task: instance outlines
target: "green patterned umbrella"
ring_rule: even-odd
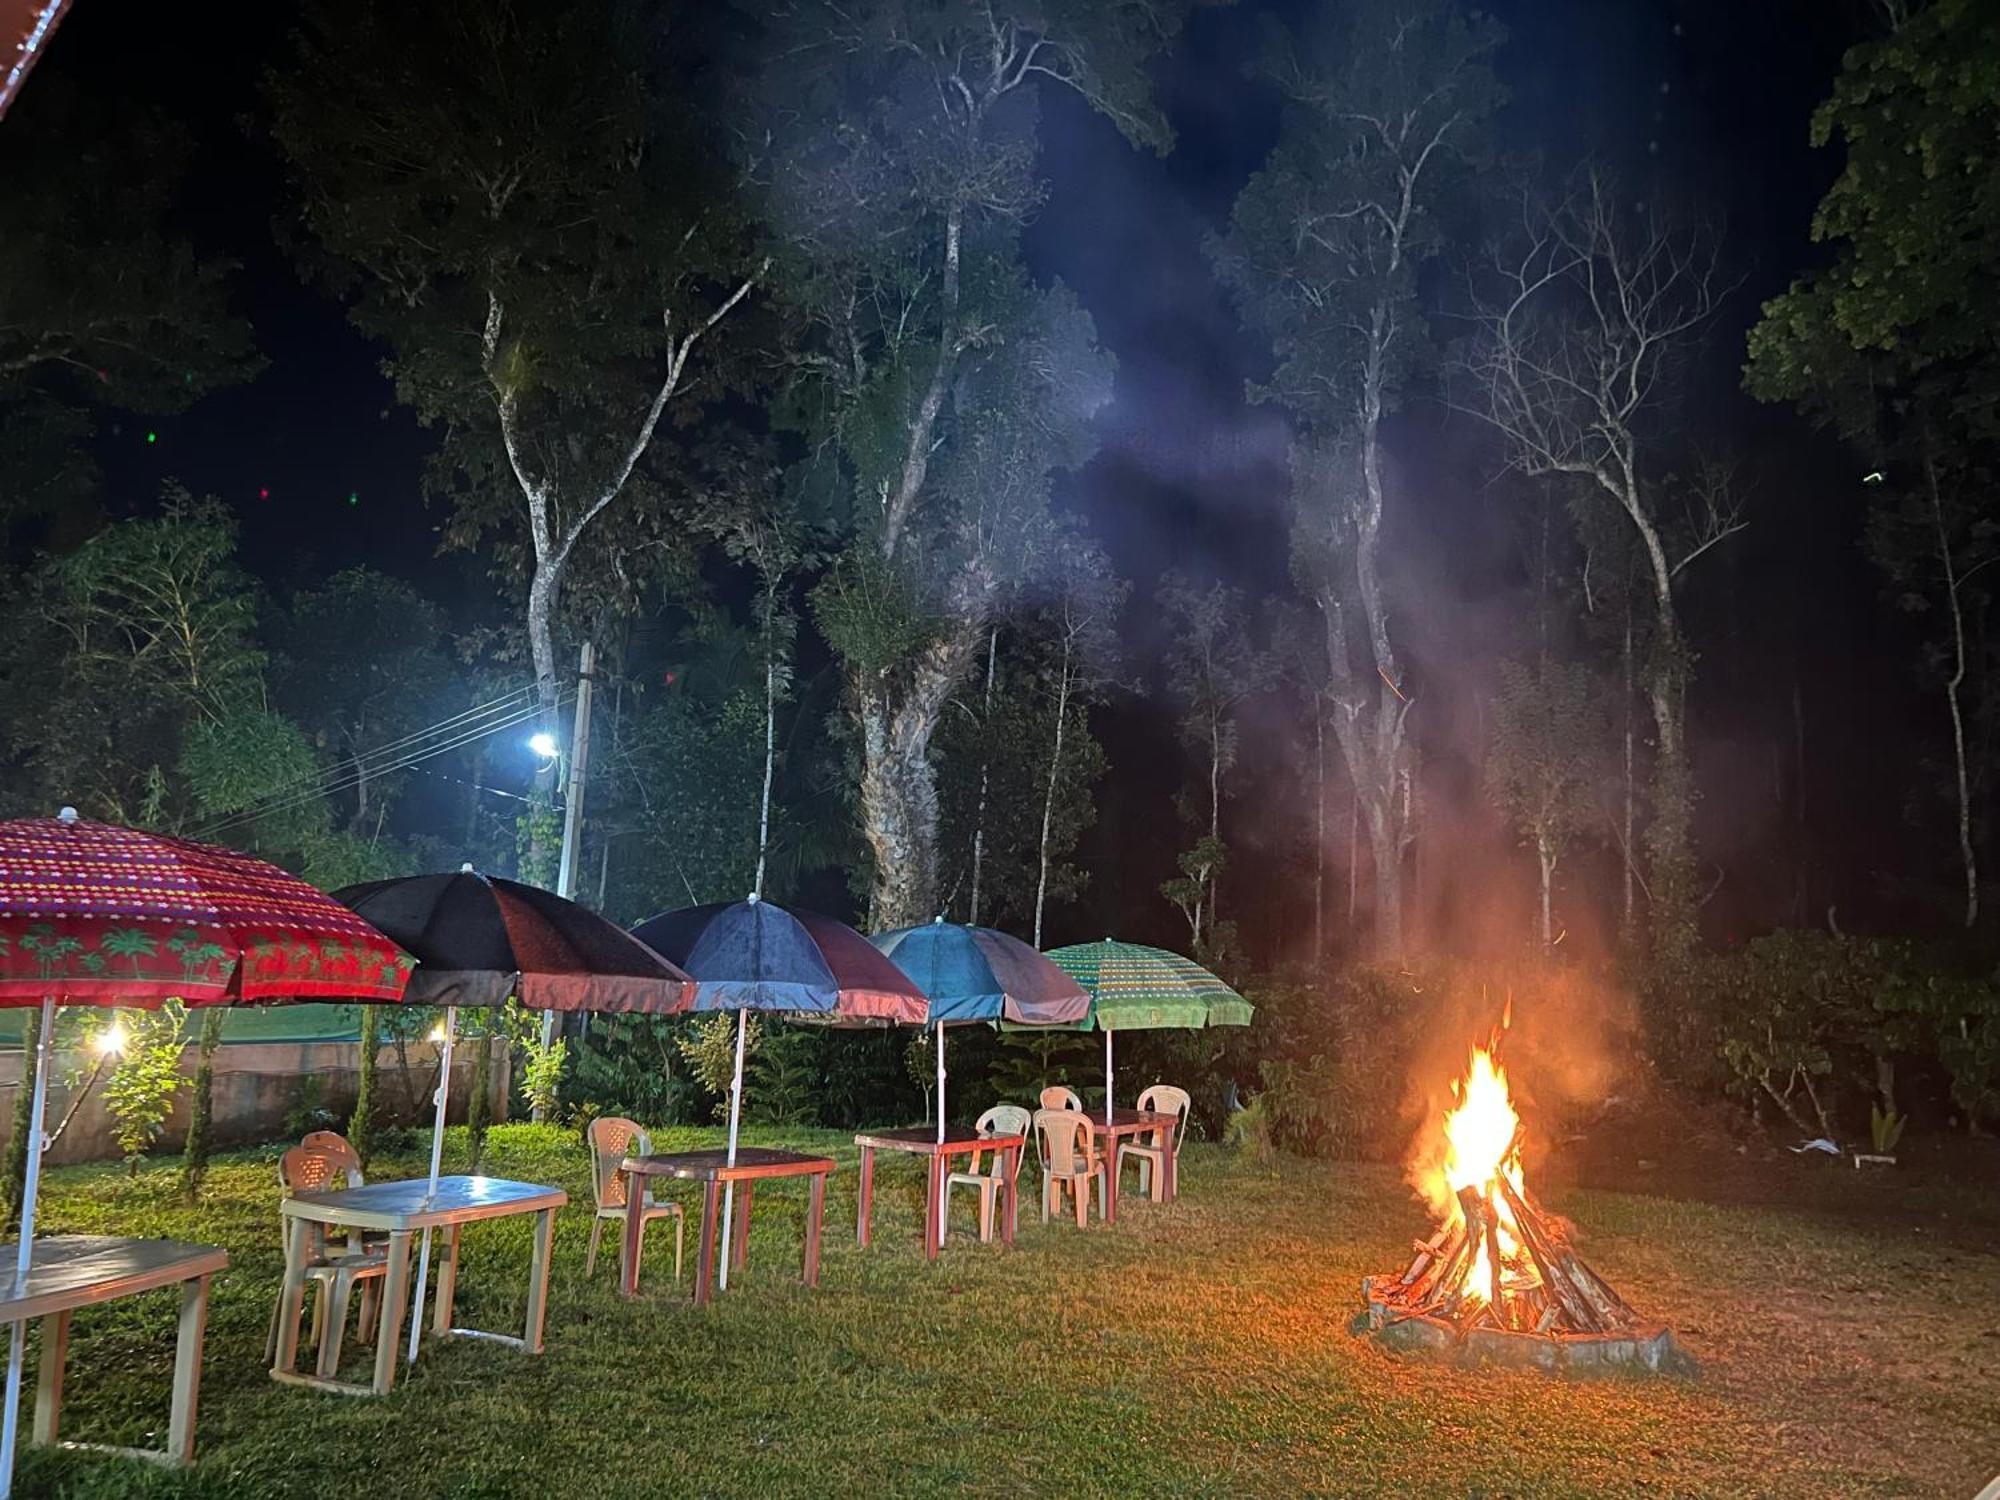
[[[1107,940],[1052,949],[1046,955],[1081,984],[1091,998],[1091,1012],[1080,1027],[1095,1026],[1105,1033],[1106,1087],[1106,1118],[1109,1123],[1113,1104],[1112,1033],[1119,1030],[1249,1025],[1254,1010],[1242,996],[1207,969],[1182,956],[1162,949]]]

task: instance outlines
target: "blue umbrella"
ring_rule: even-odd
[[[754,895],[742,902],[696,906],[655,916],[632,929],[639,940],[696,980],[689,1008],[698,1011],[738,1011],[738,1022],[729,1118],[728,1161],[735,1164],[738,1145],[747,1017],[751,1010],[804,1016],[826,1021],[925,1023],[929,1003],[909,978],[851,927],[822,915],[789,911]],[[733,1182],[725,1199],[723,1246],[729,1246],[733,1207]],[[724,1251],[721,1283],[727,1288],[729,1256]]]
[[[928,995],[930,1020],[936,1028],[937,1106],[938,1139],[943,1142],[945,1113],[944,1025],[1003,1020],[1016,1024],[1047,1025],[1079,1022],[1087,1015],[1090,998],[1079,983],[1029,944],[995,929],[945,922],[941,916],[931,923],[879,933],[870,940]]]

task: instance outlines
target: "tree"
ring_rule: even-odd
[[[1117,664],[1116,616],[1125,592],[1100,550],[1079,535],[1046,555],[1046,565],[1022,583],[1004,629],[989,634],[990,676],[975,676],[938,732],[941,841],[951,857],[943,907],[963,906],[967,922],[1015,926],[1033,932],[1037,947],[1049,905],[1077,898],[1088,878],[1071,860],[1078,841],[1095,818],[1094,788],[1107,763],[1090,727],[1090,709],[1108,693]]]
[[[1625,204],[1604,170],[1585,169],[1553,200],[1526,199],[1516,234],[1491,246],[1483,265],[1469,276],[1473,333],[1457,350],[1458,372],[1466,382],[1465,405],[1500,432],[1513,468],[1529,476],[1582,480],[1579,503],[1606,504],[1628,524],[1641,554],[1652,635],[1641,675],[1655,728],[1654,788],[1647,834],[1653,950],[1662,959],[1684,959],[1695,939],[1694,861],[1691,832],[1694,791],[1687,758],[1684,697],[1691,663],[1676,600],[1690,564],[1744,527],[1740,497],[1725,466],[1680,483],[1669,466],[1663,419],[1679,393],[1675,377],[1728,291],[1717,235],[1702,225],[1682,226],[1658,206]]]
[[[176,190],[193,154],[185,133],[146,111],[100,109],[59,77],[44,77],[10,119],[0,147],[0,355],[0,532],[26,514],[76,513],[96,478],[89,449],[100,407],[151,414],[175,414],[214,388],[250,378],[260,367],[247,324],[227,312],[227,286],[233,263],[197,256],[191,244],[166,230]]]
[[[1745,386],[1763,400],[1793,400],[1859,446],[1879,479],[1869,547],[1903,606],[1931,614],[1940,623],[1927,647],[1950,712],[1963,925],[1978,921],[1979,880],[1973,833],[1975,780],[1968,765],[1967,698],[1983,707],[1984,663],[1968,644],[1968,623],[1985,615],[1991,580],[1977,577],[1997,556],[1989,493],[2000,437],[2000,362],[1982,325],[2000,279],[2000,167],[1990,147],[2000,124],[2000,18],[1972,0],[1938,0],[1929,6],[1888,8],[1890,35],[1850,51],[1833,93],[1812,117],[1813,144],[1843,143],[1847,162],[1814,214],[1813,238],[1834,245],[1832,263],[1766,304],[1749,338]]]
[[[640,463],[670,407],[685,421],[717,378],[708,346],[756,284],[716,168],[725,159],[703,127],[707,99],[692,78],[691,13],[622,7],[607,1],[528,7],[492,0],[441,7],[378,3],[320,6],[309,13],[293,66],[266,79],[275,136],[295,179],[307,265],[346,301],[355,325],[386,344],[399,398],[445,432],[425,486],[452,506],[448,545],[491,544],[502,568],[526,580],[526,631],[543,721],[556,731],[560,683],[554,642],[566,574],[588,542],[613,560],[593,582],[604,589],[629,579],[631,557],[672,552],[674,534]]]
[[[869,921],[877,928],[927,920],[939,909],[938,791],[930,749],[948,702],[983,646],[1002,593],[1047,542],[1050,476],[1081,463],[1092,448],[1088,417],[1108,396],[1108,370],[1089,319],[1065,287],[1034,284],[1021,261],[1020,226],[1041,193],[1035,170],[1036,99],[1043,88],[1070,89],[1138,144],[1164,147],[1168,129],[1149,99],[1145,64],[1177,34],[1186,0],[1028,3],[797,0],[767,15],[759,155],[771,205],[773,284],[790,320],[781,423],[807,440],[799,484],[843,520],[841,553],[813,595],[816,619],[843,667],[858,759],[861,821],[873,858]]]
[[[1268,687],[1273,675],[1271,658],[1253,645],[1248,626],[1248,611],[1241,591],[1216,582],[1203,589],[1179,572],[1169,572],[1161,583],[1156,602],[1172,637],[1165,659],[1168,695],[1181,706],[1180,737],[1185,747],[1200,758],[1202,786],[1178,799],[1181,815],[1196,837],[1193,850],[1179,857],[1183,875],[1162,885],[1162,893],[1182,909],[1190,924],[1190,941],[1197,950],[1214,955],[1228,947],[1226,926],[1219,923],[1219,879],[1227,848],[1222,836],[1221,809],[1228,793],[1226,778],[1237,760],[1237,717],[1243,701]]]
[[[350,785],[341,792],[347,830],[365,839],[379,835],[404,781],[397,772],[374,773],[368,756],[468,706],[446,651],[444,613],[407,583],[358,566],[338,572],[321,587],[295,595],[275,619],[273,694],[280,707],[299,725]]]
[[[1536,855],[1539,878],[1538,937],[1544,952],[1553,947],[1552,890],[1556,869],[1579,835],[1595,820],[1594,786],[1604,734],[1602,704],[1594,674],[1587,667],[1545,655],[1532,663],[1502,662],[1492,706],[1492,737],[1486,761],[1486,782],[1490,795]]]
[[[1347,12],[1319,7],[1301,32],[1274,30],[1260,71],[1285,100],[1278,145],[1235,203],[1228,232],[1210,245],[1216,264],[1251,325],[1270,340],[1279,361],[1271,379],[1251,394],[1284,406],[1298,431],[1292,460],[1293,570],[1322,615],[1333,682],[1333,723],[1368,829],[1375,876],[1375,948],[1385,958],[1402,953],[1402,863],[1411,837],[1413,753],[1407,733],[1411,703],[1380,566],[1385,507],[1381,426],[1434,358],[1419,298],[1419,273],[1440,247],[1440,220],[1500,94],[1487,62],[1504,35],[1491,19],[1441,0],[1367,0]]]

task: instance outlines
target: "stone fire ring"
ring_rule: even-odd
[[[1696,1377],[1700,1369],[1663,1324],[1645,1324],[1615,1333],[1536,1333],[1477,1327],[1461,1335],[1452,1324],[1435,1316],[1406,1314],[1374,1297],[1370,1279],[1363,1279],[1364,1310],[1352,1321],[1351,1332],[1372,1336],[1387,1348],[1463,1367],[1525,1368],[1584,1378],[1631,1372]]]

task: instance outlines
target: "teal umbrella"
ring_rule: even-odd
[[[1024,1025],[1075,1023],[1087,1016],[1089,999],[1073,977],[1025,942],[991,928],[948,923],[940,916],[934,922],[875,934],[870,941],[897,964],[928,997],[937,1073],[937,1132],[941,1144],[945,1133],[945,1024],[1003,1020]]]
[[[1102,1030],[1105,1036],[1106,1122],[1110,1123],[1113,1106],[1113,1032],[1121,1030],[1249,1025],[1254,1012],[1248,1001],[1208,969],[1181,955],[1148,946],[1106,940],[1049,950],[1048,957],[1079,982],[1091,998],[1090,1013],[1080,1025]]]

